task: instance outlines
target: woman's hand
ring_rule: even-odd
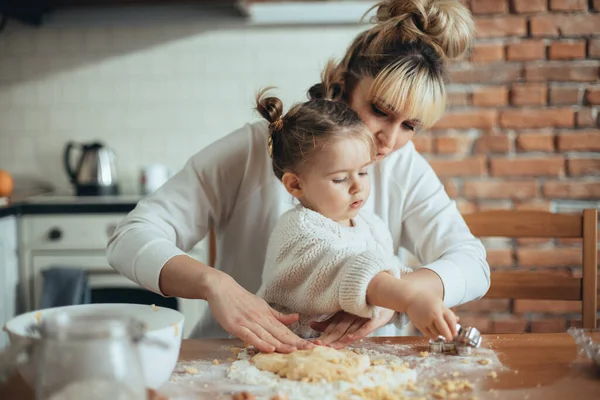
[[[326,321],[311,323],[311,328],[324,333],[315,341],[315,344],[322,345],[329,345],[336,349],[340,349],[348,345],[357,340],[364,338],[377,329],[389,323],[395,311],[382,308],[379,313],[378,317],[373,319],[366,319],[341,311]]]
[[[212,313],[221,326],[228,332],[264,352],[272,352],[289,353],[299,349],[307,349],[313,347],[313,344],[300,338],[288,329],[285,325],[290,325],[298,320],[298,315],[284,315],[271,308],[265,300],[247,291],[238,284],[229,276],[225,274],[217,274],[212,281],[206,298]]]
[[[442,300],[434,294],[422,292],[411,300],[407,307],[406,312],[414,326],[426,336],[434,340],[441,336],[451,342],[456,335],[456,328],[457,318],[453,312],[445,306]]]

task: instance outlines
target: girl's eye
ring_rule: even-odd
[[[333,179],[333,182],[337,184],[338,184],[342,183],[346,181],[346,178],[341,178],[343,179]]]
[[[368,172],[361,172],[360,171],[359,176],[368,176]]]
[[[408,123],[403,123],[403,128],[407,130],[414,131],[415,131],[415,126]]]
[[[383,117],[387,117],[387,113],[383,111],[374,104],[371,105],[372,111],[375,115],[377,115]]]

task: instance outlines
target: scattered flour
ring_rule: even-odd
[[[138,400],[146,397],[146,389],[142,386],[138,393],[125,385],[121,385],[112,381],[100,380],[94,380],[90,379],[71,383],[58,392],[52,395],[48,400],[79,400],[83,399],[90,400],[103,400],[107,399],[118,400]]]

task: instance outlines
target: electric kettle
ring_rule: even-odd
[[[84,144],[77,143],[72,141],[67,143],[64,150],[64,165],[71,182],[75,186],[76,194],[81,196],[117,195],[119,191],[117,179],[114,151],[99,142]],[[72,165],[72,151],[76,148],[80,150],[80,154],[76,162],[75,169]]]

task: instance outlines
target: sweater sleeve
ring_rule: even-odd
[[[258,294],[269,302],[301,314],[312,315],[330,314],[343,310],[349,313],[366,318],[375,317],[378,313],[378,307],[369,306],[366,302],[366,292],[368,284],[375,275],[383,271],[393,271],[393,267],[374,251],[361,251],[343,243],[332,228],[299,210],[293,210],[283,215],[274,229],[269,243],[263,277],[263,282]]]
[[[397,178],[398,184],[405,187],[406,194],[402,216],[402,230],[400,236],[400,245],[413,253],[427,269],[434,271],[440,278],[444,287],[444,302],[446,306],[453,307],[482,297],[488,290],[490,283],[490,272],[486,257],[486,251],[480,240],[473,236],[453,201],[449,198],[436,174],[424,158],[417,153],[410,143],[407,149],[409,162],[404,167],[402,176]]]
[[[247,125],[207,147],[189,159],[182,169],[154,193],[141,200],[119,225],[108,243],[107,254],[109,264],[123,275],[145,288],[160,294],[159,279],[161,269],[168,260],[189,250],[208,233],[211,226],[224,222],[227,218],[235,203],[252,143],[252,126]]]

